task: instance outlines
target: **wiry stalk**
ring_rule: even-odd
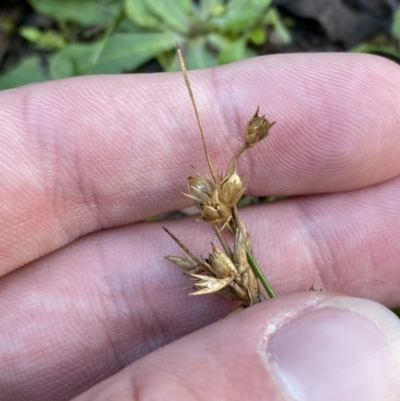
[[[275,298],[276,296],[271,286],[260,268],[257,263],[251,251],[246,244],[246,254],[248,262],[255,274],[262,284],[265,290],[270,298]],[[235,205],[232,211],[233,219],[233,224],[230,226],[235,234],[237,229],[244,229],[243,224],[240,220],[237,209]]]
[[[251,252],[247,246],[246,247],[246,251],[247,259],[251,267],[255,274],[262,284],[267,293],[270,298],[274,298],[276,297],[275,293],[272,288],[262,271],[255,260]]]
[[[203,145],[208,165],[210,172],[214,182],[216,182],[217,178],[211,163],[208,152],[205,140],[204,132],[202,124],[197,108],[194,98],[190,83],[188,79],[185,64],[179,47],[177,47],[177,52],[179,61],[184,78],[187,89],[193,106],[200,131]]]
[[[243,153],[247,148],[248,150],[248,144],[245,142],[236,152],[229,162],[226,172],[226,176],[232,175],[235,170],[236,166],[236,163],[238,159]]]
[[[227,256],[231,259],[233,258],[233,254],[223,234],[220,230],[216,224],[212,223],[212,225],[213,229],[221,244]]]

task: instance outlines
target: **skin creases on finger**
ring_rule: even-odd
[[[152,400],[197,401],[241,400],[295,401],[333,401],[339,399],[346,401],[361,399],[365,401],[390,401],[391,395],[400,392],[400,384],[397,379],[400,372],[400,322],[390,311],[371,301],[325,293],[309,292],[280,297],[254,306],[224,319],[177,341],[147,356],[74,399],[73,401],[100,401],[114,399],[121,401]]]
[[[150,354],[76,398],[72,401],[100,401],[114,399],[121,401],[148,400],[203,401],[215,401],[223,399],[236,400],[261,400],[284,401],[278,390],[274,381],[268,374],[258,352],[259,345],[263,340],[266,322],[262,316],[267,305],[270,310],[266,317],[274,314],[273,304],[265,303],[250,308],[244,311],[232,315],[212,325],[191,334]],[[307,300],[300,306],[296,306],[296,312],[300,313],[327,298],[327,294],[314,293],[311,300]],[[289,303],[293,306],[293,300]]]
[[[199,172],[207,170],[195,119],[182,77],[178,74],[153,75],[83,77],[28,86],[2,92],[0,96],[0,118],[3,122],[0,132],[0,166],[4,176],[0,183],[1,210],[0,215],[0,275],[5,274],[86,234],[101,229],[130,223],[161,212],[183,207],[189,203],[179,193],[184,191],[184,178],[191,174],[191,165],[199,166]],[[267,117],[277,121],[273,134],[256,149],[251,150],[238,168],[243,176],[251,177],[247,192],[257,195],[274,194],[287,195],[341,191],[374,184],[389,179],[399,173],[400,145],[398,139],[399,70],[397,65],[378,57],[354,54],[308,55],[293,54],[261,57],[212,69],[193,72],[191,78],[200,113],[203,119],[211,156],[218,170],[243,137],[246,123],[258,105]]]

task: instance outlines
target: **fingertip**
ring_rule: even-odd
[[[307,292],[274,299],[227,318],[177,341],[145,357],[79,397],[74,401],[101,400],[110,399],[110,394],[119,399],[121,395],[118,389],[130,386],[130,394],[145,394],[149,399],[200,400],[240,399],[255,400],[333,400],[388,400],[400,391],[399,375],[400,371],[400,324],[387,309],[371,301],[323,293]],[[125,400],[137,399],[133,397]]]
[[[197,400],[245,399],[250,400],[268,399],[273,400],[356,400],[388,400],[400,391],[399,375],[400,371],[400,323],[387,309],[371,301],[328,294],[308,292],[279,298],[225,319],[165,347],[142,359],[99,386],[107,392],[117,388],[125,381],[133,385],[135,393],[149,392],[154,399]],[[93,389],[75,400],[89,400]],[[164,392],[168,388],[172,393]],[[100,397],[95,400],[108,399]]]

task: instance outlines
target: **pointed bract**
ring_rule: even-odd
[[[245,136],[245,140],[249,147],[253,147],[257,143],[262,140],[268,135],[271,128],[276,122],[270,122],[263,116],[258,116],[259,107],[258,107],[253,117],[248,123],[246,127]]]
[[[213,251],[209,256],[208,263],[209,261],[211,271],[219,278],[233,277],[234,278],[237,271],[233,263],[229,257],[220,250],[212,243]]]
[[[219,291],[230,284],[233,280],[233,276],[232,278],[229,277],[221,279],[215,277],[204,275],[194,274],[190,275],[200,280],[193,285],[198,291],[193,292],[188,295],[201,295],[214,293]]]

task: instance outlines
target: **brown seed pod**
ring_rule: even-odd
[[[198,290],[189,294],[190,295],[200,295],[209,294],[217,292],[221,290],[227,286],[233,281],[233,277],[222,278],[218,278],[210,276],[204,275],[195,274],[191,274],[191,276],[199,280],[193,286]]]
[[[205,205],[199,208],[202,214],[200,221],[206,221],[212,223],[221,223],[225,227],[229,222],[231,218],[231,213],[228,207],[223,204],[215,203],[211,205]]]
[[[208,261],[210,265],[210,270],[219,278],[223,278],[230,277],[234,278],[237,272],[235,266],[229,257],[220,250],[212,243],[213,251],[209,256]]]
[[[194,200],[198,206],[202,206],[210,203],[210,198],[214,192],[216,188],[215,184],[211,181],[203,177],[200,176],[188,177],[188,185],[190,194],[184,194]]]
[[[235,171],[233,173],[223,179],[219,187],[219,200],[224,204],[230,209],[235,206],[242,196],[245,190],[242,181]]]
[[[188,183],[190,194],[184,194],[195,201],[196,205],[199,209],[202,216],[198,221],[207,221],[207,222],[226,225],[231,219],[231,214],[230,207],[220,201],[219,197],[220,191],[220,187],[219,180],[216,185],[211,181],[200,176],[190,177],[189,176]]]
[[[276,122],[270,122],[263,116],[258,116],[259,106],[255,113],[248,123],[246,127],[245,134],[245,139],[248,148],[253,147],[257,143],[262,140],[268,135],[271,128]]]

